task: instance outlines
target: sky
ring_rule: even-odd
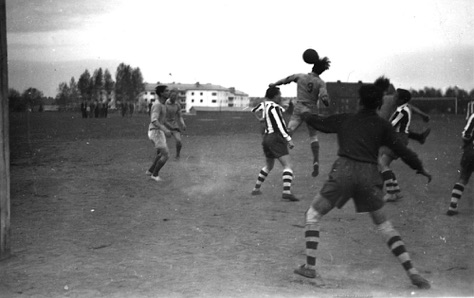
[[[329,57],[332,67],[321,75],[326,82],[372,82],[380,75],[386,75],[397,88],[418,89],[429,87],[440,89],[457,86],[468,91],[474,89],[474,0],[325,0],[175,0],[171,1],[149,0],[6,0],[9,86],[21,92],[30,87],[36,88],[48,96],[55,97],[60,83],[69,82],[72,76],[77,80],[86,69],[91,73],[98,68],[107,69],[114,75],[117,67],[121,62],[141,69],[145,82],[208,83],[235,88],[252,96],[263,97],[268,84],[295,73],[311,72],[311,66],[302,61],[302,52],[309,47],[315,49],[321,57]],[[296,85],[290,84],[282,87],[282,96],[289,97],[296,96]]]

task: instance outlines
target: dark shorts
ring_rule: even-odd
[[[398,159],[400,157],[394,153],[391,149],[385,146],[381,146],[379,150],[379,155],[383,154],[389,156],[394,160]],[[402,133],[397,133],[397,138],[402,141],[405,146],[407,146],[409,142],[408,139],[408,134]]]
[[[465,147],[460,163],[461,168],[460,173],[461,180],[462,179],[468,181],[471,175],[474,170],[474,148],[472,145],[466,148]]]
[[[266,158],[271,158],[275,159],[285,155],[288,155],[289,153],[288,147],[288,143],[281,135],[273,133],[274,134],[266,134],[264,135],[262,145],[264,154]]]
[[[325,182],[320,192],[322,196],[331,202],[333,207],[341,208],[352,198],[355,204],[356,212],[370,212],[378,210],[384,206],[382,187],[383,187],[383,181],[378,169],[378,165],[374,164],[355,161],[344,157],[339,157],[335,162],[329,175],[329,179]]]

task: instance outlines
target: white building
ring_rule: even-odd
[[[249,98],[248,94],[237,90],[233,87],[227,88],[218,85],[194,83],[196,84],[164,83],[170,89],[178,89],[180,101],[186,113],[189,113],[193,108],[195,109],[210,108],[216,110],[221,109],[238,108],[242,109],[249,106]],[[140,94],[138,100],[138,104],[146,105],[155,100],[156,96],[155,89],[158,84],[153,84],[145,83],[145,91]]]

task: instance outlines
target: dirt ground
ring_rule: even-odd
[[[11,114],[10,137],[11,161],[11,257],[0,262],[0,297],[425,297],[474,296],[474,215],[472,183],[468,186],[460,203],[460,215],[451,218],[445,215],[452,187],[458,176],[460,133],[464,125],[463,117],[434,116],[430,124],[433,130],[426,145],[411,144],[435,178],[430,185],[399,160],[393,164],[405,197],[401,202],[388,204],[386,210],[405,242],[415,265],[432,284],[432,289],[421,291],[411,285],[403,270],[365,214],[356,214],[352,203],[327,215],[322,223],[318,262],[319,271],[328,284],[321,289],[311,281],[293,274],[293,269],[304,262],[304,212],[322,184],[336,155],[336,136],[321,134],[321,175],[316,179],[311,177],[310,151],[305,126],[294,136],[296,147],[292,152],[295,176],[293,191],[303,199],[299,202],[286,202],[281,199],[281,167],[277,165],[263,186],[263,196],[252,197],[250,193],[263,162],[257,123],[249,113],[213,113],[186,117],[188,128],[180,161],[171,159],[162,170],[163,183],[154,182],[145,175],[155,153],[146,136],[148,117],[142,113],[124,118],[115,112],[106,119],[81,119],[78,113],[52,113]],[[414,126],[419,129],[427,125],[416,121]],[[170,140],[171,153],[175,152],[174,141]]]

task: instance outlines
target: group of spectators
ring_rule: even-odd
[[[135,107],[134,103],[130,102],[122,102],[120,105],[121,113],[122,117],[124,117],[128,114],[131,117],[133,115],[135,108]]]
[[[108,102],[90,101],[83,101],[81,104],[81,110],[82,118],[107,118],[108,112]]]

